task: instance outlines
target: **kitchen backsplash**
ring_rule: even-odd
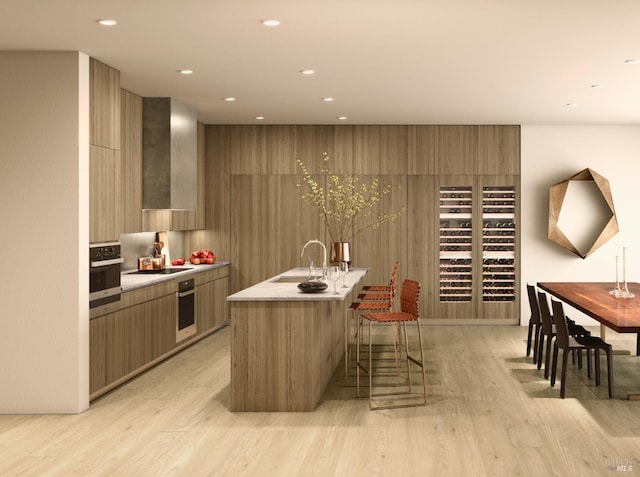
[[[124,260],[122,271],[134,270],[138,268],[138,258],[145,256],[152,256],[154,253],[153,245],[156,240],[156,232],[142,232],[144,233],[124,234],[120,235],[121,249],[121,254]],[[169,243],[170,258],[175,259],[184,256],[183,251],[184,245],[183,232],[175,231],[176,232],[168,231]],[[166,265],[170,266],[170,262]]]

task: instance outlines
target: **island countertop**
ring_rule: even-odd
[[[337,282],[338,295],[333,293],[333,282],[329,281],[327,289],[319,293],[304,293],[299,290],[297,285],[308,277],[309,268],[299,267],[294,268],[242,290],[227,297],[228,302],[253,301],[344,301],[353,289],[368,272],[368,268],[362,268],[356,267],[349,270],[345,280],[346,289],[342,287],[342,276]]]

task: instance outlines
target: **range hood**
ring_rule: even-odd
[[[197,201],[197,120],[195,110],[174,98],[143,98],[143,209],[195,209]]]

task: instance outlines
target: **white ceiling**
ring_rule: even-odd
[[[0,50],[79,50],[121,71],[121,87],[143,96],[172,96],[198,109],[198,120],[211,124],[640,124],[640,64],[628,65],[624,60],[640,58],[640,0],[54,0],[0,0]],[[95,21],[105,18],[116,19],[119,25],[106,29]],[[280,19],[281,25],[272,29],[261,25],[260,19]],[[191,77],[176,73],[181,67],[195,70]],[[302,76],[299,71],[306,68],[317,70],[315,76]],[[238,98],[233,104],[221,100],[229,95]],[[335,97],[335,102],[324,103],[322,97]],[[603,89],[590,88],[595,84],[605,85]]]

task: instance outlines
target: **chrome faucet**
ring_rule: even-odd
[[[326,280],[327,276],[327,251],[326,247],[322,242],[317,239],[312,239],[307,242],[303,247],[301,253],[301,257],[304,257],[304,253],[307,246],[313,243],[316,243],[321,245],[323,249],[324,253],[322,271],[322,276],[323,280]],[[313,264],[312,260],[310,264]]]

